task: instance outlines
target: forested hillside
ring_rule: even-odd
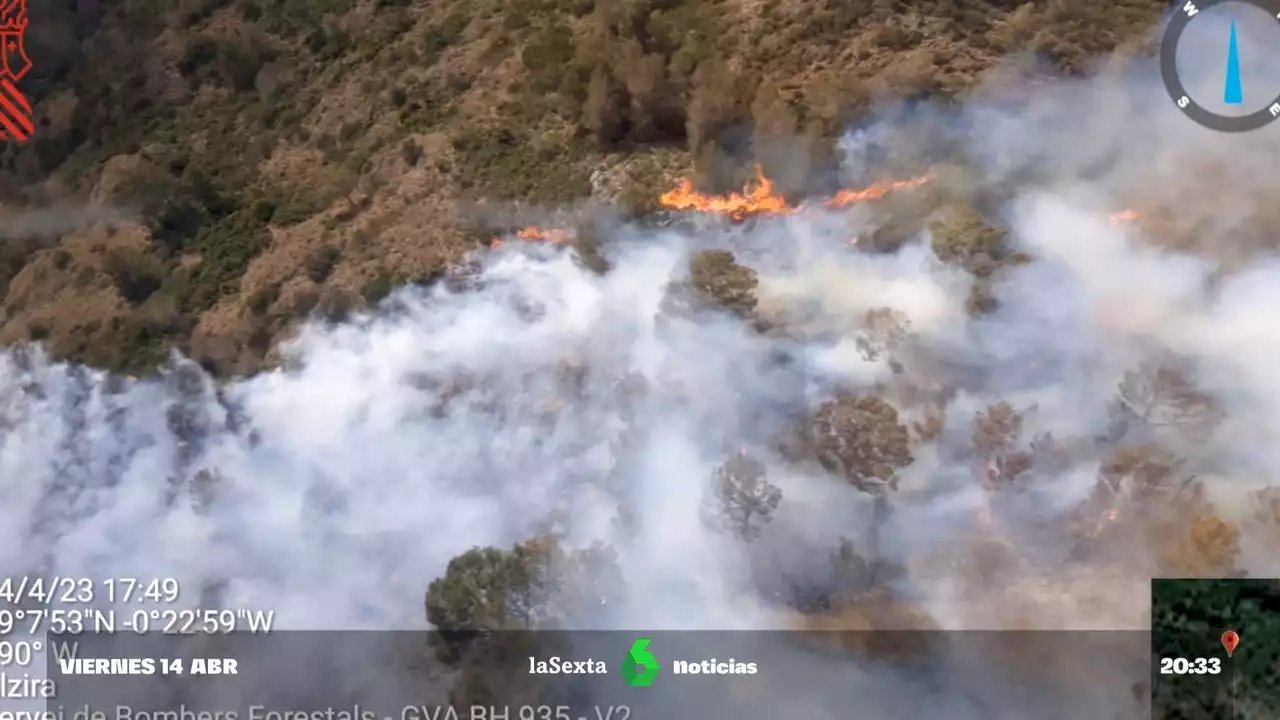
[[[1125,0],[1103,6],[1074,2],[831,0],[554,0],[413,2],[409,0],[124,0],[33,3],[28,45],[36,67],[24,85],[38,105],[40,132],[30,147],[6,149],[6,205],[14,219],[0,268],[4,342],[45,341],[57,355],[134,373],[146,372],[176,347],[220,374],[251,371],[296,319],[315,313],[337,318],[377,300],[398,284],[429,281],[508,222],[514,227],[589,197],[640,215],[655,209],[658,196],[689,175],[710,191],[741,187],[759,161],[790,195],[812,192],[832,166],[831,141],[881,100],[962,97],[997,61],[1017,53],[1054,71],[1085,73],[1108,51],[1140,51],[1164,4],[1155,0]],[[524,217],[474,212],[473,203],[524,203]]]

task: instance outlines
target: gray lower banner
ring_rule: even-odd
[[[193,636],[116,634],[47,638],[47,679],[53,685],[45,714],[3,720],[575,720],[842,718],[1053,719],[1146,718],[1150,673],[1150,636],[1142,633],[1106,632],[698,632],[568,632],[465,634],[394,632],[286,632]]]

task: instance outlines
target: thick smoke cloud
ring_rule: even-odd
[[[40,570],[65,576],[174,576],[191,590],[220,583],[226,605],[274,609],[282,628],[423,628],[422,594],[452,556],[476,545],[508,546],[550,529],[579,545],[602,539],[617,551],[630,589],[609,617],[616,628],[785,628],[795,615],[743,587],[760,562],[799,568],[823,561],[842,535],[863,541],[872,517],[867,497],[811,466],[790,464],[774,442],[798,417],[835,392],[877,390],[919,420],[906,386],[949,385],[942,436],[916,448],[881,549],[909,567],[901,586],[944,627],[1143,628],[1152,559],[1138,546],[1095,562],[1069,562],[1073,546],[1054,526],[1088,498],[1105,457],[1081,451],[1026,493],[1002,500],[994,526],[967,445],[974,413],[1001,399],[1029,411],[1026,430],[1080,443],[1108,432],[1109,411],[1126,370],[1171,356],[1187,361],[1196,383],[1225,409],[1225,420],[1201,442],[1181,447],[1222,517],[1242,524],[1245,570],[1254,575],[1276,574],[1278,555],[1250,522],[1249,494],[1280,472],[1272,449],[1280,443],[1280,399],[1273,373],[1280,356],[1280,279],[1260,197],[1279,185],[1280,138],[1269,130],[1235,138],[1193,126],[1170,105],[1148,60],[1094,78],[1040,87],[1029,106],[979,95],[961,110],[899,109],[845,139],[848,180],[944,160],[960,165],[960,185],[983,197],[1032,261],[997,277],[998,310],[975,319],[964,312],[971,277],[932,256],[928,231],[893,254],[866,253],[847,243],[877,221],[870,212],[807,213],[731,227],[704,221],[663,230],[621,229],[604,243],[613,269],[597,276],[559,248],[508,243],[488,256],[473,289],[402,290],[374,315],[341,326],[312,325],[288,348],[283,369],[219,387],[186,365],[155,381],[123,381],[14,349],[0,357],[0,570],[7,576]],[[698,510],[714,466],[743,447],[764,459],[785,496],[773,525],[750,549],[707,528]],[[791,319],[795,332],[763,335],[728,315],[679,308],[668,300],[669,285],[682,280],[691,251],[729,247],[760,274],[761,312]],[[904,374],[862,353],[855,338],[865,313],[885,306],[904,314],[911,328]],[[1023,552],[1016,569],[981,589],[961,578],[970,542],[1006,538]],[[1116,223],[1108,215],[1130,206],[1163,224]]]

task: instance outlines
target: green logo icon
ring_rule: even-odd
[[[652,639],[646,638],[639,638],[634,641],[626,658],[622,661],[621,673],[626,682],[633,687],[647,687],[651,685],[658,674],[660,669],[659,663],[653,655],[647,648]]]

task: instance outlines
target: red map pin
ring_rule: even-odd
[[[1229,657],[1231,657],[1239,642],[1239,637],[1238,633],[1232,630],[1227,630],[1221,637],[1221,641]]]

